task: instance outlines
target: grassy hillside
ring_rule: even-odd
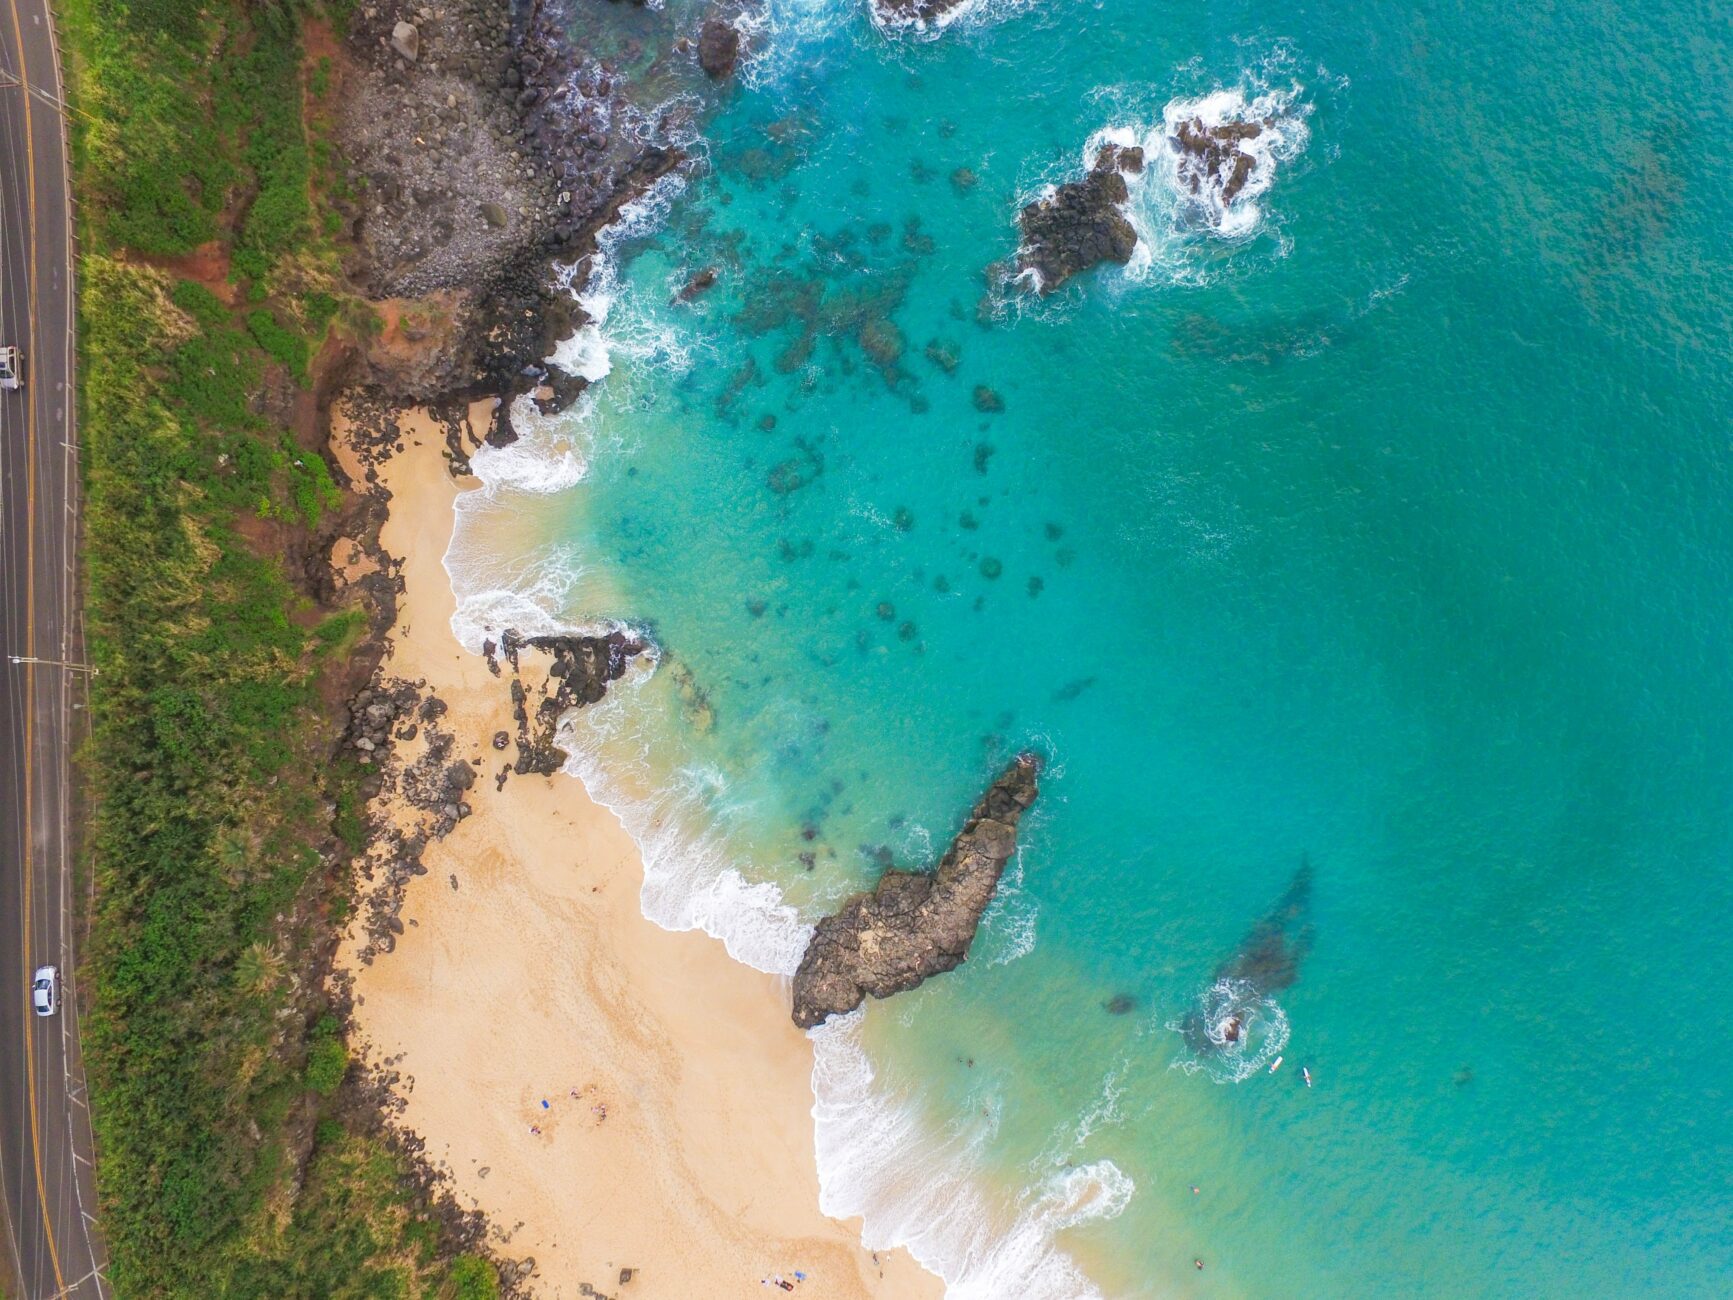
[[[115,1286],[121,1297],[491,1297],[498,1288],[491,1264],[459,1250],[425,1205],[355,1091],[337,1024],[320,1000],[318,952],[344,914],[347,857],[358,845],[356,773],[330,761],[336,728],[321,707],[366,621],[358,611],[319,609],[284,566],[343,499],[307,431],[289,427],[330,330],[364,326],[370,314],[344,292],[319,198],[341,179],[326,172],[320,124],[329,68],[305,66],[294,4],[144,0],[128,8],[77,0],[62,8],[81,203],[80,303],[89,647],[96,664],[91,742],[82,760],[95,812],[88,839],[97,892],[89,955],[86,1053],[99,1151],[98,1180]]]

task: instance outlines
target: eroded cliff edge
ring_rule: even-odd
[[[1018,755],[981,799],[933,874],[888,870],[873,890],[853,897],[837,912],[819,922],[794,977],[792,1016],[803,1030],[861,1005],[868,995],[882,999],[917,986],[930,976],[955,969],[966,957],[1005,866],[1016,849],[1018,822],[1037,797],[1040,759],[1028,752]]]

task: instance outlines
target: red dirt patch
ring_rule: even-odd
[[[131,260],[163,270],[180,278],[196,281],[216,294],[226,305],[233,307],[236,302],[236,287],[229,281],[230,257],[227,245],[222,240],[214,240],[198,246],[188,253],[174,256],[131,255]]]

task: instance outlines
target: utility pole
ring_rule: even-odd
[[[95,666],[67,661],[27,656],[9,655],[8,660],[15,665],[22,665],[26,664],[61,667],[71,671],[87,673],[92,676],[98,675],[99,671]]]
[[[0,88],[20,88],[61,115],[80,111],[70,107],[62,100],[24,81],[14,74],[0,69]],[[80,116],[89,116],[81,113]]]

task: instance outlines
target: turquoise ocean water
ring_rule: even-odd
[[[881,32],[851,0],[772,0],[751,26],[752,61],[693,129],[706,171],[640,206],[586,291],[602,322],[565,349],[600,380],[578,408],[480,460],[450,557],[462,636],[618,619],[652,630],[663,661],[574,724],[574,765],[645,843],[653,918],[711,929],[754,965],[790,971],[811,918],[894,863],[930,864],[1000,763],[1029,746],[1050,763],[1021,855],[965,967],[818,1036],[817,1123],[826,1209],[864,1216],[871,1244],[908,1243],[964,1296],[1721,1295],[1733,1276],[1733,942],[1733,254],[1733,55],[1724,11],[1668,0],[1649,5],[1031,3],[977,7],[941,33]],[[1041,301],[986,274],[1015,253],[1019,204],[1082,171],[1089,138],[1111,128],[1159,146],[1165,109],[1220,92],[1281,111],[1283,140],[1231,238],[1188,216],[1157,165],[1133,190],[1140,254]],[[1193,1052],[1181,1027],[1306,862],[1310,883],[1289,933],[1305,947],[1291,985],[1249,1001],[1254,1040],[1243,1056]],[[671,1],[664,11],[608,12],[622,65],[666,57],[700,10]],[[721,274],[695,305],[669,299],[702,266]]]

